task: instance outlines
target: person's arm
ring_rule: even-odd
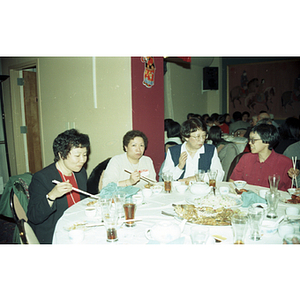
[[[216,148],[215,147],[210,169],[213,171],[218,171],[217,178],[216,180],[218,181],[222,181],[225,173],[223,169],[219,158],[218,155]]]
[[[177,180],[181,175],[183,173],[183,169],[181,169],[177,166],[175,166],[171,156],[170,150],[168,149],[164,167],[162,171],[163,173],[168,172],[172,173],[173,175],[173,180]]]

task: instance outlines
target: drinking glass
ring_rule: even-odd
[[[247,216],[241,215],[237,215],[237,214],[232,216],[231,221],[233,233],[233,243],[236,244],[244,244],[245,242],[245,238],[248,227],[247,226],[248,219]]]
[[[198,182],[204,182],[205,171],[200,169],[195,175],[197,183]]]
[[[115,208],[116,208],[118,212],[119,218],[122,218],[124,216],[124,212],[123,205],[125,201],[126,193],[123,191],[118,191],[113,193],[113,197]]]
[[[163,173],[164,185],[165,191],[168,193],[172,192],[171,191],[171,182],[173,178],[173,177],[171,173]]]
[[[255,241],[259,241],[261,238],[261,234],[260,232],[262,223],[264,216],[264,209],[260,207],[249,207],[248,212],[248,218],[250,226],[251,233],[250,234],[250,238]]]
[[[278,192],[272,192],[270,191],[265,194],[265,199],[266,199],[268,204],[268,208],[267,217],[269,218],[273,218],[273,219],[278,217],[277,212],[278,203],[279,199],[280,196]]]
[[[215,171],[210,170],[206,173],[208,173],[209,181],[209,186],[211,186],[215,188],[216,186],[216,180],[217,174],[217,170]]]
[[[196,226],[192,226],[190,230],[190,234],[191,238],[193,244],[206,244],[207,241],[209,236],[209,232],[210,232],[209,228],[205,227],[202,227],[198,225]]]
[[[112,199],[107,197],[101,197],[99,201],[101,212],[102,223],[104,221],[103,217],[111,208],[112,203]]]
[[[278,185],[280,180],[280,176],[277,174],[273,174],[268,177],[270,186],[270,191],[274,193],[275,192],[278,190]]]
[[[103,216],[102,214],[103,219],[107,234],[107,238],[106,241],[109,242],[114,242],[118,241],[117,233],[118,223],[118,213],[117,209],[113,209],[111,205],[108,209],[103,211]]]
[[[124,203],[123,206],[125,214],[125,220],[133,219],[135,218],[136,204],[136,200],[130,197],[128,198],[126,198]],[[134,221],[132,222],[125,222],[125,226],[129,227],[133,227],[137,225],[135,223]]]

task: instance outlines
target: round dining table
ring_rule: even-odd
[[[102,219],[100,209],[94,217],[87,217],[85,211],[89,203],[95,200],[91,198],[86,198],[67,209],[57,223],[55,229],[52,244],[71,244],[72,242],[69,236],[69,230],[72,225],[83,222],[91,225],[84,228],[84,237],[81,243],[84,244],[144,244],[159,244],[159,242],[147,238],[146,233],[149,229],[159,222],[167,220],[179,225],[182,221],[173,216],[163,214],[162,212],[174,214],[173,204],[187,204],[186,199],[198,196],[191,193],[189,188],[183,193],[178,193],[173,187],[170,193],[166,193],[164,190],[158,194],[152,194],[150,197],[144,198],[142,203],[138,204],[136,209],[135,218],[140,220],[135,223],[136,227],[126,227],[124,223],[117,231],[118,241],[113,243],[106,242],[106,229],[101,223]],[[210,228],[210,236],[206,244],[218,245],[233,244],[233,234],[231,226],[211,226],[194,224],[187,222],[183,229],[180,237],[168,243],[171,244],[192,244],[190,236],[190,231],[192,226],[206,226]],[[253,244],[257,245],[268,244],[283,244],[283,239],[279,236],[278,232],[271,234],[262,235],[259,241],[252,241],[249,236],[250,231],[249,229],[245,240],[245,244]],[[277,207],[278,218],[284,215],[287,207],[292,206],[296,204],[285,203],[281,200],[290,198],[288,193],[283,191],[279,191],[281,199]],[[225,182],[217,182],[216,187],[217,193],[219,188],[224,186],[230,188],[230,192],[234,193],[234,188],[233,183]],[[258,194],[260,190],[266,188],[247,184],[244,188]],[[247,212],[248,207],[239,207],[240,210]],[[296,229],[299,233],[299,223],[296,223]],[[217,235],[217,240],[213,237]],[[93,224],[98,225],[93,227]],[[236,195],[234,197],[241,197]]]

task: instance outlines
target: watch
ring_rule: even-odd
[[[47,200],[54,202],[56,199],[53,200],[49,198],[48,193],[46,196]]]

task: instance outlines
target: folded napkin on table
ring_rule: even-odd
[[[100,191],[100,197],[108,197],[108,198],[112,197],[113,193],[119,191],[124,191],[126,194],[126,198],[135,194],[140,190],[138,187],[129,186],[123,187],[117,186],[117,184],[113,182],[111,182]]]
[[[243,192],[241,198],[243,202],[242,207],[248,207],[253,204],[256,203],[262,203],[266,204],[267,203],[266,200],[255,193],[251,191],[247,191],[249,192]]]

